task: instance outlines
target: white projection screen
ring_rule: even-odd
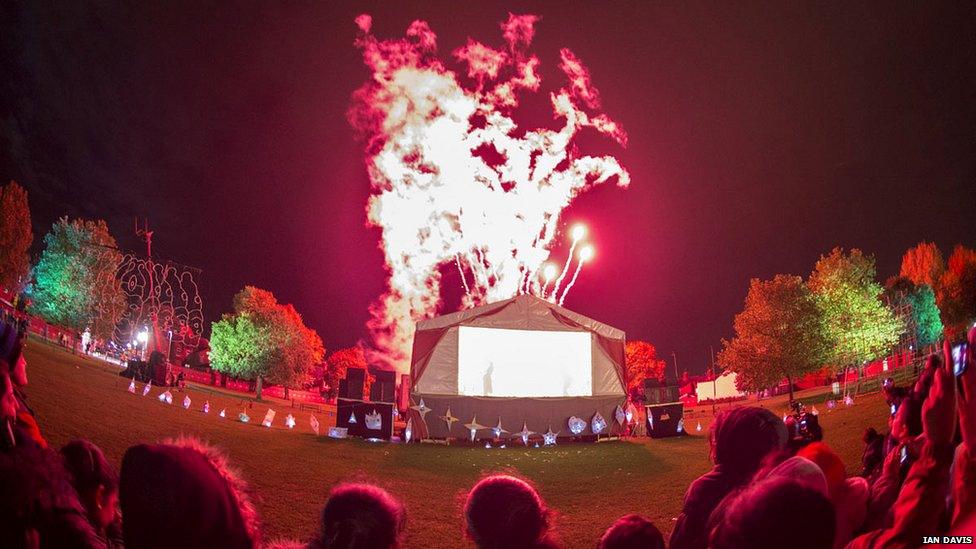
[[[458,337],[458,394],[469,396],[502,397],[561,397],[592,396],[592,371],[591,336],[589,332],[517,330],[460,326]]]

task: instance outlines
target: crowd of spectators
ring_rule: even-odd
[[[713,468],[690,484],[667,545],[673,549],[725,548],[847,548],[918,547],[931,536],[974,536],[976,529],[976,327],[969,334],[968,369],[955,377],[950,350],[931,356],[917,381],[908,390],[885,390],[892,411],[887,434],[866,430],[862,468],[857,476],[849,475],[841,458],[821,440],[795,444],[798,424],[786,422],[764,408],[744,406],[722,412],[712,426],[709,438]],[[0,322],[0,417],[3,429],[0,453],[0,547],[161,548],[394,548],[402,545],[409,511],[393,494],[370,484],[343,484],[333,488],[324,503],[316,536],[307,541],[263,540],[260,517],[251,499],[249,486],[221,452],[194,439],[184,438],[128,448],[117,473],[95,444],[73,440],[57,451],[48,447],[26,398],[27,374],[22,331],[14,324]],[[496,474],[481,479],[468,491],[463,506],[463,529],[468,540],[478,548],[546,548],[562,546],[550,510],[531,482],[513,476]],[[594,544],[604,549],[665,548],[665,539],[656,525],[638,514],[618,518]]]

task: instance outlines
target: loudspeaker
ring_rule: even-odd
[[[667,386],[662,386],[659,380],[655,379],[644,379],[645,404],[649,405],[654,404],[660,404],[677,402],[679,399],[679,389],[677,385]]]
[[[339,388],[339,397],[342,398],[356,400],[363,400],[365,376],[365,370],[361,368],[348,368],[345,379],[341,380]]]
[[[374,379],[370,389],[370,401],[375,402],[394,403],[396,396],[395,390],[396,382],[395,378],[397,374],[393,371],[375,370],[370,372]]]
[[[653,438],[659,438],[684,435],[683,418],[683,404],[679,403],[671,404],[647,405],[645,407],[647,415],[647,435]]]
[[[352,436],[389,440],[393,433],[393,403],[363,402],[359,400],[339,399],[337,401],[336,418],[336,426],[348,429],[348,434]]]

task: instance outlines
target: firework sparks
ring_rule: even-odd
[[[590,246],[586,246],[581,249],[578,259],[577,266],[569,283],[564,290],[562,295],[559,299],[558,304],[562,306],[567,295],[568,295],[569,291],[574,285],[582,269],[583,264],[593,257],[593,248]],[[552,293],[555,295],[555,291]]]
[[[548,95],[559,129],[521,130],[511,116],[522,92],[540,89],[539,59],[528,52],[539,17],[513,14],[501,26],[504,43],[499,49],[471,39],[451,53],[461,70],[453,71],[436,55],[437,37],[425,21],[414,21],[403,39],[381,40],[371,34],[372,18],[364,14],[355,20],[362,33],[356,42],[371,73],[369,81],[355,92],[348,118],[365,140],[367,169],[373,189],[366,209],[369,221],[382,229],[382,245],[389,271],[388,290],[371,308],[369,327],[379,353],[372,358],[406,370],[415,321],[434,315],[441,300],[441,266],[454,261],[466,290],[461,305],[471,306],[529,292],[540,293],[538,274],[546,260],[563,210],[575,196],[595,185],[614,180],[622,187],[629,185],[629,175],[612,156],[578,156],[573,151],[573,137],[586,127],[626,145],[624,129],[600,111],[599,95],[584,64],[569,49],[560,50],[560,66],[567,83]]]

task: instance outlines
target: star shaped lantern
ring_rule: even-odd
[[[448,408],[446,414],[440,417],[443,421],[444,420],[447,424],[448,431],[450,431],[454,423],[459,421],[458,417],[453,416],[450,408]]]
[[[545,433],[543,433],[543,442],[545,446],[550,446],[555,445],[557,440],[558,432],[553,432],[550,425]]]
[[[464,425],[470,432],[470,437],[472,442],[474,441],[476,434],[478,430],[486,428],[485,426],[479,424],[476,419],[476,415],[474,415],[470,423]]]
[[[422,419],[426,420],[426,416],[431,410],[425,403],[421,397],[419,404],[411,407],[411,409],[418,411],[420,414]]]
[[[530,435],[535,434],[535,432],[529,430],[526,423],[523,423],[523,427],[521,431],[514,433],[513,436],[517,436],[521,438],[523,442],[523,444],[527,446]]]

